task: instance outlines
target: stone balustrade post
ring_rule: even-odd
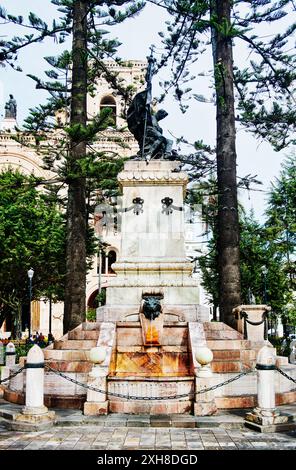
[[[5,363],[6,367],[10,367],[8,368],[15,366],[16,358],[16,354],[15,345],[11,342],[9,342],[6,347],[6,356]]]
[[[93,367],[91,371],[88,376],[87,385],[98,389],[103,391],[99,392],[87,388],[87,400],[84,404],[84,415],[95,415],[108,414],[107,386],[107,378],[108,370],[103,364],[106,358],[106,349],[98,346],[91,349],[90,354],[90,359],[93,363]]]
[[[213,374],[210,365],[209,365],[213,358],[213,354],[211,350],[206,347],[197,348],[195,357],[200,366],[197,370],[195,380],[195,392],[194,415],[197,416],[208,416],[216,413],[217,407],[215,402],[215,398],[214,391],[199,393],[201,391],[214,385],[213,382]]]

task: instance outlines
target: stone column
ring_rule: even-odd
[[[275,403],[275,372],[276,356],[272,347],[266,345],[259,350],[256,367],[257,371],[257,407],[251,412],[246,414],[245,421],[245,425],[250,428],[263,432],[272,432],[288,430],[296,427],[296,423],[292,423],[293,417],[286,415],[281,415],[276,408]]]
[[[214,385],[213,380],[213,374],[209,365],[213,358],[213,354],[211,350],[206,347],[196,349],[196,361],[200,364],[200,368],[197,369],[195,381],[195,392],[194,415],[197,416],[207,416],[215,414],[217,410],[215,399],[214,391],[199,393],[201,391]]]
[[[41,349],[38,345],[34,345],[30,350],[27,357],[26,368],[26,391],[25,406],[20,414],[15,417],[15,421],[18,426],[13,426],[17,429],[38,429],[47,427],[53,424],[55,416],[55,412],[49,411],[45,405],[44,407],[44,355]]]
[[[87,400],[84,404],[84,415],[95,415],[108,414],[107,386],[107,373],[98,366],[94,366],[92,370],[89,374],[87,384],[103,391],[104,393],[97,392],[92,390],[87,389]]]

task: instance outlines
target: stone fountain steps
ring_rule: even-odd
[[[250,349],[251,345],[250,341],[246,340],[214,340],[210,339],[209,341],[207,338],[207,346],[212,350],[231,350]]]
[[[213,351],[213,361],[211,365],[213,373],[238,373],[246,369],[254,367],[256,359],[256,355],[255,351],[251,349],[251,345],[250,341],[244,340],[242,334],[232,328],[224,323],[220,322],[206,322],[203,324],[207,345]]]
[[[89,350],[93,347],[95,347],[97,343],[96,339],[92,340],[86,339],[84,340],[65,340],[55,341],[54,346],[55,350]]]
[[[45,349],[44,352],[45,360],[72,361],[89,361],[89,351],[87,350],[82,350],[70,349],[66,350],[58,349],[60,350],[54,349]]]
[[[78,330],[74,329],[68,333],[68,340],[97,340],[99,336],[99,331],[97,330]]]
[[[53,347],[44,350],[46,364],[53,369],[65,374],[69,377],[82,383],[86,384],[88,375],[92,368],[92,364],[89,359],[89,352],[92,347],[96,346],[100,332],[100,324],[97,322],[84,322],[59,340],[54,342]],[[47,371],[45,379],[45,403],[47,407],[70,408],[82,409],[86,398],[86,389],[62,378],[52,372]]]

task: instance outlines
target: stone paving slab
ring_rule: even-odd
[[[239,450],[296,450],[296,430],[278,433],[259,433],[244,427],[243,422],[246,410],[224,410],[213,416],[199,417],[184,415],[157,416],[116,414],[104,416],[86,417],[78,410],[56,410],[57,424],[49,430],[31,432],[9,431],[5,426],[6,421],[1,416],[16,413],[21,411],[22,406],[9,404],[3,400],[0,401],[0,450],[112,450]],[[282,412],[291,413],[296,420],[296,405],[285,405],[277,408]]]
[[[161,450],[241,450],[296,450],[296,431],[284,433],[263,434],[242,429],[238,430],[224,429],[222,434],[217,432],[213,429],[202,430],[198,428],[191,429],[169,428],[150,428],[149,430],[138,427],[125,428],[113,427],[106,432],[106,428],[97,426],[93,427],[87,426],[75,427],[55,427],[50,433],[45,431],[35,432],[18,432],[8,431],[0,425],[0,450],[122,450]]]

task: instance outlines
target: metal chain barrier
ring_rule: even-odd
[[[276,371],[278,372],[286,378],[296,384],[296,379],[294,379],[294,378],[290,376],[285,372],[281,369],[277,367],[275,367]]]
[[[17,371],[13,373],[8,377],[4,379],[0,380],[0,384],[4,383],[4,382],[8,381],[16,376],[22,372],[25,368],[26,367],[21,367],[21,368],[17,370]]]
[[[211,387],[199,390],[200,391],[195,392],[195,394],[200,394],[215,390],[216,389],[220,387],[224,386],[232,382],[237,380],[242,377],[249,374],[250,373],[255,372],[255,369],[249,369],[245,371],[244,371],[236,376],[229,379],[222,383],[217,384]]]
[[[151,397],[142,397],[117,393],[99,389],[90,385],[83,383],[71,378],[59,371],[54,369],[47,365],[45,365],[45,369],[58,375],[75,384],[87,389],[100,393],[105,394],[119,398],[125,398],[135,400],[164,400],[186,398],[192,397],[193,399],[192,395],[205,393],[226,385],[254,371],[253,369],[250,369],[241,373],[236,376],[229,379],[222,383],[220,383],[210,387],[202,389],[192,394],[178,394],[171,396]]]

